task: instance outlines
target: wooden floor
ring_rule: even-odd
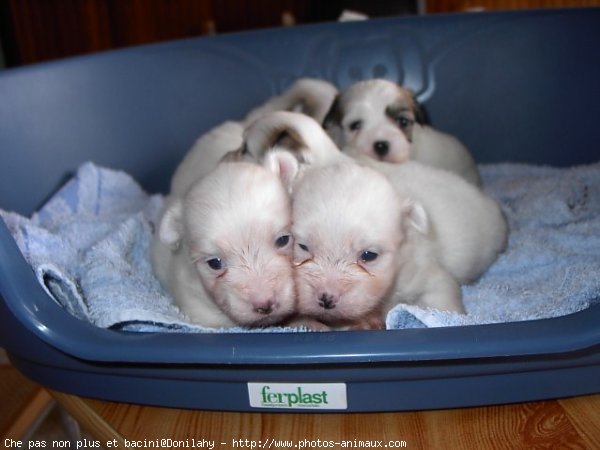
[[[19,439],[29,434],[26,427],[37,424],[36,416],[42,413],[53,397],[59,405],[78,421],[84,431],[85,442],[80,442],[80,448],[114,448],[114,443],[123,448],[134,440],[138,448],[148,448],[157,443],[164,448],[178,448],[160,439],[180,441],[189,448],[206,448],[207,441],[214,441],[214,448],[220,449],[276,447],[285,441],[291,443],[293,448],[323,448],[332,441],[330,448],[344,448],[343,444],[358,445],[360,441],[376,444],[379,440],[383,448],[395,446],[413,449],[588,449],[593,450],[600,449],[600,394],[566,399],[508,405],[419,412],[353,414],[316,414],[236,413],[183,410],[116,403],[82,398],[53,391],[48,395],[47,391],[24,377],[8,365],[0,364],[0,447],[6,447],[5,438]],[[53,441],[67,437],[49,430],[35,435],[31,439],[47,439],[46,448],[53,448]]]
[[[183,441],[191,448],[213,440],[217,449],[274,447],[281,441],[289,441],[294,448],[323,448],[331,442],[336,443],[332,448],[343,448],[343,440],[353,445],[359,441],[381,441],[383,448],[390,448],[394,445],[412,449],[590,449],[600,449],[600,395],[522,404],[421,412],[353,414],[309,414],[237,413],[194,411],[121,404],[80,398],[59,393],[52,392],[53,397],[72,414],[91,435],[107,448],[110,441],[124,447],[126,440],[149,446],[149,441],[168,439]]]

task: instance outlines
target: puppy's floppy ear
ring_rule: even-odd
[[[238,162],[243,161],[254,162],[255,158],[253,156],[249,151],[247,147],[247,143],[245,141],[241,147],[235,150],[232,150],[226,153],[218,162]]]
[[[300,150],[307,147],[306,143],[303,138],[298,132],[297,130],[290,126],[285,126],[273,129],[270,136],[268,148],[281,147],[291,150],[299,154]]]
[[[342,116],[340,96],[342,94],[337,94],[334,99],[328,111],[323,120],[322,127],[327,130],[336,126],[338,127],[341,126]]]
[[[183,236],[183,199],[177,198],[170,204],[161,217],[158,228],[158,235],[160,242],[161,242],[174,248],[177,248]]]
[[[290,193],[294,182],[299,174],[299,162],[289,151],[274,150],[266,153],[264,162],[264,166],[279,177]]]
[[[417,202],[411,200],[407,200],[404,206],[404,218],[408,221],[408,225],[410,226],[420,233],[424,235],[428,234],[430,229],[429,220],[428,216],[425,210],[421,204]]]
[[[415,121],[419,124],[424,125],[426,121],[425,115],[426,116],[425,112],[422,106],[418,101],[415,93],[411,89],[407,89],[410,95],[411,99],[411,108],[415,117]]]
[[[343,113],[341,105],[341,94],[337,94],[332,104],[323,121],[322,126],[336,145],[342,149],[344,142],[342,125]]]

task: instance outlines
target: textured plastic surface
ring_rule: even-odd
[[[0,207],[26,214],[33,212],[81,163],[90,160],[131,173],[149,192],[165,191],[172,170],[198,135],[225,119],[236,118],[301,76],[320,76],[342,87],[361,79],[379,75],[410,86],[425,105],[431,123],[462,138],[480,162],[517,161],[564,166],[597,161],[600,65],[596,47],[600,37],[600,9],[588,9],[401,18],[358,23],[330,24],[218,36],[141,47],[0,72],[0,146],[1,152]],[[420,409],[510,402],[600,392],[600,306],[567,317],[529,322],[455,328],[362,332],[206,335],[125,333],[100,329],[71,317],[46,296],[0,220],[0,342],[19,369],[38,382],[58,390],[107,399],[174,406],[249,411],[246,381],[347,382],[348,411]]]

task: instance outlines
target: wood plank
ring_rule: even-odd
[[[30,435],[46,416],[55,403],[49,393],[44,388],[37,388],[32,398],[23,405],[18,415],[13,420],[7,430],[3,433],[3,437],[18,440],[27,439]]]
[[[587,444],[586,448],[595,449],[600,449],[600,395],[595,396],[577,397],[559,400],[558,402],[564,410],[567,416],[580,435]]]
[[[51,391],[52,395],[61,406],[78,422],[80,426],[101,442],[104,447],[107,441],[114,441],[121,447],[125,447],[125,441],[121,435],[111,425],[111,424],[97,414],[96,410],[91,407],[85,400],[79,397],[62,393]]]
[[[12,427],[13,423],[17,420],[23,411],[24,407],[35,398],[38,388],[35,384],[31,382],[9,365],[6,362],[0,368],[0,435],[8,437],[8,433],[16,433]]]
[[[488,10],[488,11],[497,10],[537,9],[542,8],[588,7],[598,6],[600,2],[597,0],[428,0],[426,3],[426,13],[437,13],[473,11]]]
[[[338,442],[359,440],[380,441],[385,445],[388,441],[406,442],[407,448],[472,448],[519,449],[542,448],[597,448],[600,441],[599,416],[600,395],[572,399],[472,408],[433,411],[347,414],[247,413],[198,411],[125,404],[86,399],[75,399],[81,405],[75,409],[66,408],[78,419],[78,410],[84,410],[87,417],[102,421],[120,437],[133,440],[152,440],[166,438],[179,440],[192,439],[215,440],[219,448],[231,448],[235,439],[265,443],[269,440],[289,440],[295,444],[308,440],[314,443],[318,440]],[[87,430],[99,440],[108,440],[109,434],[96,435],[97,424],[93,424],[93,428]],[[71,396],[53,393],[61,404],[74,401]]]

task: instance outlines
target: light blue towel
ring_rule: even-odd
[[[87,163],[44,207],[29,219],[10,212],[0,212],[21,250],[47,292],[73,315],[101,327],[130,331],[193,332],[277,332],[290,330],[281,327],[253,330],[238,328],[219,330],[203,328],[189,322],[161,287],[152,272],[148,254],[153,228],[165,200],[161,195],[149,195],[127,174]],[[600,289],[600,163],[569,169],[559,169],[525,165],[501,164],[480,167],[486,191],[501,203],[512,229],[508,249],[477,283],[463,288],[467,315],[463,316],[401,305],[388,313],[387,324],[389,329],[479,324],[555,317],[582,310],[599,301]]]

